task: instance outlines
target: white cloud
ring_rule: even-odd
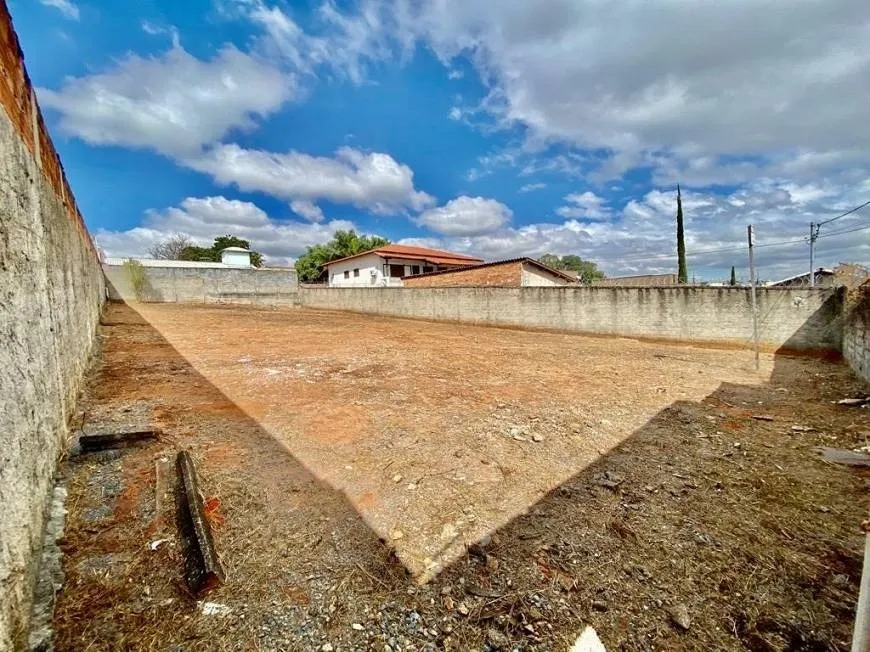
[[[78,6],[70,0],[39,0],[40,3],[46,6],[55,8],[57,9],[68,18],[75,20],[79,20],[80,14]]]
[[[179,206],[146,213],[143,225],[126,231],[97,230],[95,236],[99,246],[105,250],[107,256],[128,257],[144,257],[152,245],[173,234],[184,233],[203,246],[210,246],[216,236],[230,234],[249,240],[252,247],[266,256],[268,264],[281,264],[289,262],[303,253],[307,246],[328,241],[336,230],[356,228],[352,222],[340,220],[317,224],[274,219],[253,203],[218,196],[201,198],[188,197]]]
[[[290,206],[294,212],[307,220],[313,222],[320,222],[324,219],[324,215],[321,209],[312,202],[304,200],[296,200],[291,202]]]
[[[733,264],[742,278],[747,276],[746,224],[755,224],[758,244],[757,262],[761,279],[777,279],[804,271],[808,266],[808,248],[805,238],[810,221],[817,221],[859,204],[870,192],[870,177],[853,186],[843,187],[792,186],[772,181],[760,181],[725,196],[707,192],[683,191],[689,271],[700,279],[724,280]],[[676,191],[651,191],[642,197],[628,201],[607,221],[586,222],[570,219],[560,223],[538,223],[473,235],[447,234],[447,237],[411,240],[423,244],[479,255],[491,260],[528,256],[536,257],[545,253],[576,254],[596,262],[610,275],[676,272],[675,235]],[[870,228],[849,233],[843,231],[870,226],[867,213],[859,213],[824,227],[816,249],[816,266],[834,266],[840,262],[865,262],[870,260]]]
[[[281,71],[238,50],[227,44],[210,60],[198,59],[177,45],[160,56],[145,58],[131,53],[105,72],[76,78],[67,77],[59,90],[38,89],[41,105],[60,112],[60,130],[93,145],[114,145],[148,149],[175,156],[195,151],[205,144],[219,140],[232,128],[248,129],[256,126],[255,118],[270,115],[293,96],[294,81]]]
[[[505,205],[495,200],[476,197],[460,196],[439,207],[425,211],[414,220],[418,225],[426,227],[438,233],[450,236],[462,236],[477,235],[495,231],[510,222],[513,212]]]
[[[587,149],[610,151],[615,158],[605,160],[609,177],[644,163],[648,153],[664,153],[682,162],[707,156],[718,166],[734,166],[734,156],[751,164],[740,181],[753,180],[751,167],[799,156],[812,158],[818,164],[856,150],[865,169],[870,159],[870,133],[866,128],[865,106],[870,105],[870,50],[866,46],[870,24],[865,2],[787,1],[724,0],[720,2],[684,3],[662,0],[644,3],[609,3],[592,0],[543,0],[535,3],[505,0],[494,13],[489,0],[421,0],[404,28],[432,47],[448,68],[455,56],[467,56],[489,88],[487,108],[502,124],[524,126],[528,140],[542,144],[559,141]]]
[[[201,156],[185,160],[190,167],[211,174],[218,184],[233,185],[244,191],[257,191],[288,200],[312,202],[322,199],[344,204],[351,204],[379,214],[392,214],[407,210],[420,211],[434,204],[434,198],[414,188],[413,171],[384,153],[367,153],[348,147],[339,148],[334,158],[312,156],[294,151],[279,153],[243,148],[235,144],[225,144],[213,147]]]
[[[568,204],[558,208],[555,212],[562,217],[568,218],[588,220],[601,220],[609,218],[611,214],[611,210],[606,205],[606,200],[598,196],[589,190],[581,194],[577,193],[567,195],[564,199]]]
[[[463,115],[463,111],[459,107],[453,106],[450,110],[448,115],[451,120],[458,121],[462,119]]]
[[[547,183],[532,183],[523,185],[518,192],[525,193],[532,192],[538,190],[543,189],[547,187]]]

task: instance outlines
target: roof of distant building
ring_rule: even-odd
[[[456,269],[450,269],[430,272],[421,274],[405,276],[401,278],[415,278],[459,273],[482,268],[501,265],[519,263],[528,264],[572,282],[576,282],[578,277],[576,272],[565,270],[559,270],[546,265],[537,260],[527,257],[521,257],[519,258],[509,259],[466,266]]]
[[[804,272],[796,275],[775,281],[770,282],[768,286],[774,286],[787,283],[804,278],[809,279],[810,272]],[[814,276],[826,276],[834,274],[834,270],[827,268],[818,268],[815,272]]]
[[[466,255],[423,247],[391,244],[325,263],[323,267],[365,255],[374,254],[382,258],[395,258],[414,259],[439,265],[451,265],[462,266],[475,265],[483,262],[482,259]]]
[[[250,249],[246,249],[241,247],[231,246],[232,247],[228,247],[221,250],[221,253],[229,251],[230,252],[234,252],[251,253]]]

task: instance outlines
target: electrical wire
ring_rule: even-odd
[[[858,211],[865,207],[870,206],[870,199],[868,201],[847,211],[829,219],[816,223],[815,226],[818,227],[829,223],[839,219],[845,217]]]

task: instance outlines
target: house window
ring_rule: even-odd
[[[353,275],[355,278],[360,276],[360,270],[358,269],[354,269],[353,271]]]
[[[349,279],[350,277],[350,272],[348,271],[344,271],[343,276],[344,279]]]
[[[411,273],[412,275],[416,275],[420,274],[420,266],[418,265],[413,265],[415,266],[411,266]]]
[[[391,264],[389,267],[389,274],[391,278],[400,278],[405,275],[405,269],[404,265],[400,265]]]
[[[434,268],[430,266],[424,266],[423,269],[423,273],[429,273],[434,271]]]

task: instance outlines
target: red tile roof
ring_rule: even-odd
[[[351,256],[330,261],[324,264],[324,268],[335,263],[370,254],[375,254],[382,258],[399,258],[419,260],[439,265],[450,265],[461,266],[476,265],[482,263],[482,259],[466,255],[423,247],[391,244]]]

